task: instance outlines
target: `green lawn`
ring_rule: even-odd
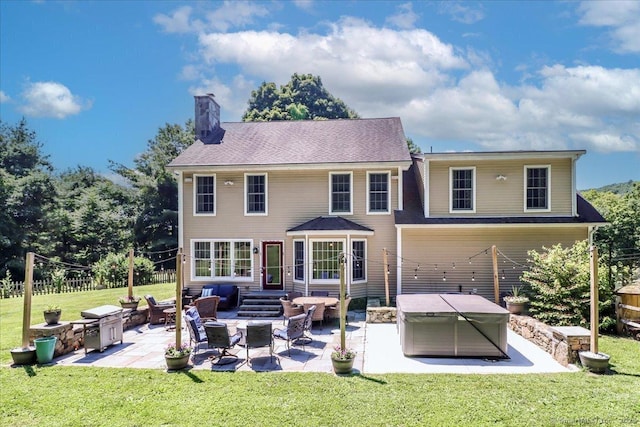
[[[146,370],[45,366],[8,368],[11,358],[8,350],[20,343],[21,300],[0,300],[0,344],[4,366],[0,370],[0,426],[41,426],[201,426],[314,426],[467,426],[490,425],[525,426],[640,425],[640,343],[627,338],[603,337],[600,342],[601,351],[612,355],[612,374],[599,376],[584,372],[561,374],[501,375],[399,374],[341,377],[320,373],[247,372],[227,373],[196,371],[169,373],[158,370]],[[34,297],[33,322],[41,322],[41,307],[53,299],[63,307],[63,320],[79,317],[79,310],[106,303],[117,304],[118,290],[103,290],[78,294]],[[169,284],[148,288],[159,298],[169,297],[174,290]]]

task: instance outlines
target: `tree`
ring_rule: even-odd
[[[3,207],[0,219],[0,270],[10,269],[15,278],[23,275],[23,262],[26,251],[49,252],[51,239],[48,233],[51,209],[54,205],[56,195],[52,180],[52,167],[47,156],[42,153],[42,145],[37,140],[36,133],[28,129],[27,122],[23,118],[17,125],[12,126],[0,121],[0,202]]]
[[[110,168],[128,181],[137,193],[134,203],[137,207],[134,224],[134,238],[136,246],[151,251],[163,251],[177,247],[178,189],[176,180],[172,173],[166,170],[166,165],[194,142],[195,138],[194,124],[192,120],[188,120],[183,127],[177,124],[167,124],[159,130],[154,139],[148,141],[148,149],[134,160],[135,168],[130,168],[110,161]]]
[[[411,138],[407,137],[407,142],[408,148],[410,153],[414,154],[418,154],[422,153],[422,151],[420,147],[416,144],[415,144]]]
[[[249,106],[243,116],[242,121],[265,121],[310,119],[314,120],[331,119],[358,118],[358,114],[346,106],[344,102],[330,94],[323,86],[320,77],[316,77],[310,74],[300,74],[294,73],[288,83],[281,86],[279,91],[273,82],[263,82],[257,90],[252,91],[249,101]]]

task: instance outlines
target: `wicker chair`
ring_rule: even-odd
[[[340,304],[332,307],[327,307],[325,311],[325,319],[330,320],[340,319]],[[344,315],[346,324],[348,324],[348,318],[347,314],[349,305],[351,300],[351,298],[348,294],[345,298],[345,311]]]
[[[322,326],[323,319],[324,321],[325,303],[323,302],[318,302],[320,303],[310,304],[304,304],[304,311],[308,313],[308,312],[311,307],[311,306],[315,306],[315,309],[311,317],[311,323],[315,321],[319,321]]]
[[[250,363],[249,350],[250,348],[269,347],[271,362],[273,361],[273,347],[272,326],[271,322],[248,322],[246,329],[246,343],[245,343],[247,359],[247,363]]]
[[[286,344],[289,356],[291,355],[290,350],[291,343],[304,337],[304,330],[306,315],[303,313],[290,317],[287,325],[286,329],[276,329],[272,332],[274,337],[286,340]],[[301,342],[303,346],[303,352],[304,350],[304,343],[302,340]]]
[[[286,294],[286,299],[290,301],[293,301],[295,298],[304,296],[302,292],[295,291],[291,291]]]
[[[165,319],[166,315],[163,311],[167,309],[176,307],[175,303],[157,303],[154,297],[150,295],[145,295],[145,298],[149,307],[149,323],[152,324],[165,323]]]
[[[220,300],[220,296],[208,296],[196,299],[191,306],[195,306],[199,313],[201,318],[205,321],[213,321],[217,320],[217,310]]]
[[[329,291],[323,290],[313,290],[315,291],[311,291],[310,295],[313,296],[329,297]]]
[[[294,316],[305,313],[302,306],[294,305],[291,301],[284,298],[279,298],[283,308],[283,325],[287,319],[289,319]]]

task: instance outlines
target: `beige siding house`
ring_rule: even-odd
[[[410,156],[400,118],[344,120],[219,123],[219,108],[212,95],[195,97],[197,141],[168,165],[179,178],[179,244],[186,255],[186,286],[196,289],[210,282],[236,283],[243,292],[263,290],[296,291],[328,290],[332,295],[338,295],[340,263],[344,258],[348,292],[354,297],[384,296],[386,274],[392,297],[398,293],[447,292],[475,292],[491,297],[493,286],[491,259],[483,250],[495,244],[501,253],[501,289],[505,291],[516,283],[526,261],[526,251],[557,243],[569,244],[588,237],[591,228],[605,221],[575,190],[575,162],[584,151],[435,154]]]

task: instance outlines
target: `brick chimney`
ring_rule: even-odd
[[[225,131],[220,126],[220,107],[214,99],[214,94],[207,94],[203,96],[194,96],[195,100],[195,134],[196,140],[200,140],[205,144],[217,144],[221,143]]]

